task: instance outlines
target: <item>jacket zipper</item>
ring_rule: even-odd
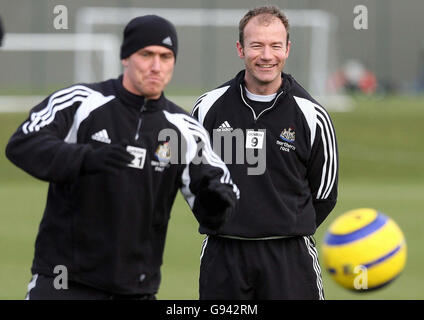
[[[145,110],[146,109],[145,106],[146,102],[144,102],[140,109],[139,114],[138,122],[135,137],[136,142],[139,138],[142,124],[142,114]]]
[[[254,118],[254,122],[256,123],[260,116],[265,112],[273,108],[275,105],[280,96],[285,92],[283,91],[282,91],[276,96],[274,101],[272,105],[269,107],[261,111],[257,117],[256,114],[253,108],[248,104],[243,95],[243,88],[241,84],[240,85],[240,89],[241,97],[244,103],[247,107],[249,107],[252,112]]]

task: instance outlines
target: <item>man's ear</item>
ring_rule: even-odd
[[[286,57],[287,59],[290,53],[291,43],[291,42],[292,41],[288,41],[288,43],[286,47]]]
[[[242,59],[244,59],[245,55],[244,57],[244,50],[242,45],[238,40],[236,43],[238,56]]]
[[[123,67],[127,67],[128,65],[128,58],[124,58],[126,59],[122,59],[121,62],[123,66]]]

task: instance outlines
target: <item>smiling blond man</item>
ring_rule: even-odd
[[[252,163],[227,163],[235,183],[239,186],[241,193],[239,204],[235,213],[216,234],[206,228],[200,228],[201,232],[207,235],[203,244],[199,283],[200,299],[324,299],[321,275],[313,234],[334,207],[337,199],[338,168],[337,144],[333,125],[327,112],[292,76],[282,72],[290,53],[289,24],[287,17],[275,5],[251,9],[241,20],[239,26],[239,40],[236,44],[238,55],[244,62],[245,68],[233,79],[199,97],[192,113],[205,127],[212,138],[217,139],[236,130],[244,133],[244,142],[233,145],[231,149],[224,148],[224,152],[239,153],[240,149],[247,154],[254,152],[265,158],[266,169],[255,175],[248,173]],[[221,158],[228,159],[225,153]]]

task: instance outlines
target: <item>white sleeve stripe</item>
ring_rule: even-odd
[[[327,199],[329,195],[333,188],[336,177],[337,171],[337,160],[335,155],[334,155],[332,164],[331,164],[333,169],[332,172],[331,180],[326,192],[324,193],[323,198],[326,199]]]
[[[320,115],[323,120],[325,119],[324,123],[326,124],[325,127],[327,131],[327,136],[329,137],[328,141],[331,143],[330,148],[332,151],[333,160],[330,164],[332,169],[331,180],[326,190],[323,195],[324,199],[328,198],[329,195],[333,187],[336,178],[337,170],[337,160],[336,139],[334,129],[328,114],[322,107],[317,105],[317,109],[318,113],[316,114]]]
[[[188,122],[191,126],[187,128],[197,131],[200,135],[201,133],[202,137],[198,136],[204,141],[206,141],[205,146],[206,156],[207,156],[209,160],[211,158],[215,160],[210,165],[215,164],[219,167],[223,169],[224,172],[226,177],[225,181],[227,184],[230,180],[229,179],[230,174],[226,166],[223,162],[221,158],[212,150],[211,145],[210,139],[208,133],[200,124],[195,122],[195,120],[190,118],[183,119]]]
[[[222,162],[218,162],[217,159],[214,159],[210,149],[205,145],[205,149],[202,151],[204,151],[202,155],[208,163],[209,164],[215,167],[216,167],[220,168],[223,172],[222,177],[221,175],[220,181],[223,183],[230,183],[230,176],[228,171],[226,167]],[[200,133],[196,132],[192,134],[199,137],[203,140]]]
[[[59,91],[55,93],[50,97],[46,107],[41,110],[37,112],[33,112],[30,116],[30,120],[24,123],[22,129],[25,134],[29,132],[38,131],[39,129],[47,124],[51,123],[54,119],[56,112],[70,106],[69,101],[81,101],[90,94],[94,90],[78,85]]]
[[[323,119],[327,125],[328,130],[331,136],[331,138],[334,150],[336,149],[335,134],[334,129],[332,125],[331,121],[328,114],[323,108],[318,105],[316,105],[316,109],[319,115],[320,113],[323,118]]]
[[[198,109],[198,120],[202,125],[208,112],[214,103],[227,91],[230,86],[226,86],[224,87],[218,88],[208,92],[205,94],[201,101],[199,101],[198,105],[193,109],[192,114]]]
[[[198,108],[198,104],[197,106],[196,103],[191,113],[191,116],[195,116],[194,115]]]
[[[222,169],[223,171],[223,175],[220,180],[223,183],[232,183],[229,171],[225,164],[217,154],[212,150],[209,136],[206,130],[197,123],[195,123],[193,119],[185,118],[186,121],[192,125],[187,127],[194,132],[196,136],[197,136],[201,139],[206,142],[204,146],[205,147],[203,155],[204,155],[206,160],[208,161],[210,165],[213,165]]]
[[[203,155],[210,165],[212,165],[218,167],[222,169],[224,173],[221,179],[221,182],[226,183],[229,181],[229,172],[226,166],[218,156],[214,152],[210,146],[210,141],[206,131],[202,132],[198,127],[194,126],[189,126],[188,128],[193,131],[193,134],[198,137],[203,141],[205,142],[204,147],[205,147]]]
[[[328,167],[328,172],[325,177],[325,183],[326,187],[322,193],[322,199],[326,199],[328,196],[331,190],[335,180],[337,170],[336,169],[337,165],[337,161],[335,145],[334,136],[332,137],[331,127],[329,128],[329,124],[325,120],[321,113],[317,113],[318,123],[321,129],[322,142],[324,146],[324,152],[328,154],[328,158],[326,154],[325,155],[326,162],[325,160],[324,166],[326,166],[327,159],[329,158]],[[321,194],[319,191],[317,197],[318,199]],[[324,168],[323,173],[327,170]],[[324,179],[324,174],[322,178]],[[324,181],[321,182],[322,185]]]
[[[206,151],[205,155],[205,159],[208,160],[211,165],[215,164],[215,166],[220,167],[224,172],[224,174],[220,182],[233,184],[235,186],[233,189],[235,193],[239,194],[237,187],[233,183],[230,177],[229,171],[225,164],[223,167],[223,162],[221,158],[212,150],[208,133],[196,120],[189,118],[184,119],[194,127],[189,127],[189,129],[196,130],[202,135],[201,139],[208,142],[205,145]],[[209,158],[211,157],[215,160],[213,161]]]
[[[188,118],[184,118],[184,121],[188,122],[188,123],[198,127],[200,131],[201,130],[207,132],[205,128],[204,130],[204,127],[200,125],[200,123],[194,118],[186,117]]]
[[[68,101],[73,99],[75,97],[88,97],[89,93],[86,92],[81,90],[77,90],[73,92],[72,93],[72,94],[65,95],[51,102],[51,110],[48,111],[50,112],[41,117],[43,121],[47,120],[52,117],[54,117],[54,110],[59,106]]]
[[[311,148],[316,138],[316,130],[318,125],[321,130],[321,135],[324,151],[324,164],[323,164],[321,180],[317,195],[317,199],[327,199],[334,185],[337,172],[337,164],[336,143],[334,130],[328,114],[323,107],[308,100],[307,99],[294,96],[294,99],[304,115],[309,127],[311,134]]]
[[[238,188],[233,182],[231,178],[230,173],[228,169],[225,164],[219,157],[212,149],[210,144],[209,137],[204,129],[200,131],[198,126],[194,127],[190,127],[188,128],[196,132],[198,134],[194,134],[203,140],[206,140],[207,142],[205,146],[207,152],[203,153],[204,157],[210,162],[208,163],[212,165],[212,164],[209,159],[210,159],[209,155],[213,155],[211,156],[216,160],[212,163],[214,164],[218,167],[222,169],[224,173],[220,180],[223,184],[224,183],[232,184],[233,188],[233,189],[238,199],[240,196],[240,192]],[[198,136],[202,134],[202,137]],[[204,139],[201,138],[203,137]]]
[[[202,101],[204,97],[205,97],[207,93],[204,94],[197,98],[197,99],[194,104],[194,107],[191,114],[193,115],[198,106]]]
[[[76,95],[72,93],[77,91],[80,92],[84,92],[88,94],[89,94],[94,91],[92,90],[87,87],[79,85],[77,85],[61,90],[60,90],[51,95],[48,102],[46,107],[41,110],[37,112],[34,112],[31,116],[31,120],[33,120],[37,117],[42,117],[42,116],[51,112],[51,109],[54,104],[53,102],[57,100],[58,101],[65,101],[60,99],[61,97],[66,96],[69,94],[71,98],[72,96]]]
[[[40,129],[41,128],[51,123],[54,119],[57,112],[66,108],[73,105],[75,102],[79,102],[83,101],[87,97],[77,96],[64,103],[57,105],[52,109],[52,113],[48,119],[44,120],[40,118],[38,118],[31,122],[32,123],[26,122],[23,127],[23,131],[26,135],[29,132],[39,131]]]
[[[172,114],[166,111],[163,111],[167,120],[178,128],[186,141],[187,145],[187,151],[184,156],[186,164],[181,176],[181,180],[182,184],[181,191],[189,206],[193,208],[194,203],[195,199],[195,195],[191,192],[190,188],[191,178],[189,174],[189,165],[192,159],[194,158],[196,150],[196,144],[193,136],[189,133],[187,129],[184,125],[183,119],[181,114]]]
[[[212,150],[210,144],[210,140],[207,132],[195,119],[183,114],[172,114],[166,111],[163,111],[167,119],[178,128],[188,144],[188,149],[186,155],[186,167],[183,171],[182,181],[184,186],[181,190],[190,206],[192,207],[195,197],[190,191],[189,187],[191,179],[190,178],[188,169],[190,164],[196,155],[197,147],[197,143],[194,137],[198,137],[205,142],[205,147],[203,155],[204,155],[209,164],[219,168],[223,171],[223,175],[219,178],[222,183],[232,183],[229,177],[229,171],[225,164]],[[237,188],[233,183],[233,190],[237,191],[237,196],[239,192]]]
[[[200,100],[205,96],[208,94],[206,93],[203,94],[196,99],[195,103],[196,105],[199,101]]]
[[[330,181],[332,174],[333,152],[332,147],[331,140],[328,134],[328,129],[325,123],[320,121],[322,116],[318,115],[318,122],[321,128],[322,142],[324,146],[324,151],[326,154],[326,160],[324,166],[327,162],[327,165],[325,171],[326,172],[325,177],[325,184],[323,179],[322,184],[322,185],[326,185],[322,193],[322,198],[326,198],[325,195],[327,191],[330,184]],[[319,191],[318,196],[320,193]]]
[[[88,96],[76,96],[66,102],[65,103],[56,105],[52,110],[52,111],[48,118],[46,119],[43,118],[39,125],[37,126],[42,127],[43,127],[47,125],[53,121],[57,112],[66,108],[72,105],[76,102],[80,101],[80,102],[84,101],[87,97]]]
[[[210,139],[207,132],[203,129],[199,128],[199,127],[189,123],[188,128],[198,133],[198,135],[197,136],[202,139],[205,143],[205,150],[211,158],[215,160],[215,163],[220,164],[222,163],[222,161],[216,154],[212,149],[210,146]]]
[[[72,92],[60,95],[60,96],[54,98],[50,98],[48,103],[46,107],[39,112],[35,114],[33,114],[33,117],[45,119],[49,117],[51,115],[52,109],[56,106],[54,105],[60,104],[67,101],[67,100],[78,95],[87,96],[90,94],[88,91],[81,89],[76,89],[72,91]]]
[[[319,122],[318,121],[318,125],[321,129],[321,133],[324,149],[324,162],[322,172],[321,181],[319,189],[317,195],[316,199],[320,199],[321,195],[325,180],[327,167],[327,160],[328,156],[327,151],[327,146],[323,132],[322,124]]]

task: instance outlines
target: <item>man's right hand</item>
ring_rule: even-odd
[[[199,191],[193,208],[195,213],[202,212],[202,214],[197,216],[200,223],[205,227],[214,231],[220,228],[229,218],[232,214],[237,204],[237,197],[233,190],[232,185],[220,183],[219,181],[209,181],[202,183],[203,185]]]
[[[112,145],[107,145],[91,150],[85,157],[82,167],[82,174],[92,174],[96,173],[105,172],[115,174],[119,173],[119,171],[127,166],[134,158],[134,156],[127,152],[125,146],[121,144],[116,144]]]

